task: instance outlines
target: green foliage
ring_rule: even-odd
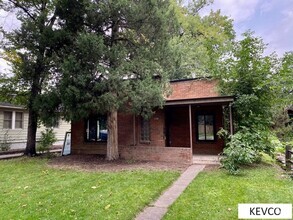
[[[148,117],[152,112],[154,108],[162,106],[164,99],[163,95],[166,89],[166,84],[169,78],[169,73],[172,66],[172,49],[169,45],[169,41],[172,37],[177,26],[177,22],[173,15],[173,7],[169,1],[126,1],[102,1],[88,1],[86,9],[83,13],[84,23],[88,25],[76,36],[72,45],[66,49],[68,53],[60,65],[62,75],[57,85],[56,93],[59,97],[63,112],[67,120],[78,120],[87,116],[92,113],[101,114],[122,109]]]
[[[258,128],[252,128],[242,127],[236,134],[226,137],[227,145],[223,152],[224,157],[221,161],[221,163],[225,169],[226,169],[232,174],[237,174],[241,166],[251,164],[260,160],[260,156],[262,152],[266,153],[272,156],[274,151],[274,143],[270,141],[271,133],[265,130],[262,130]],[[220,135],[227,135],[227,131],[221,131]]]
[[[3,136],[3,138],[1,138],[0,147],[0,151],[6,151],[10,150],[11,147],[10,138],[8,134],[8,131],[6,131]]]
[[[236,96],[236,100],[234,106],[237,123],[238,126],[245,126],[249,127],[260,123],[264,126],[268,126],[271,121],[271,108],[274,98],[274,92],[271,87],[271,79],[276,69],[275,56],[264,56],[263,53],[265,46],[261,39],[253,36],[252,32],[247,32],[243,34],[245,38],[234,45],[233,57],[226,59],[221,78],[221,89],[224,94],[231,94]]]
[[[207,1],[188,1],[192,3],[185,8],[179,5],[175,6],[175,14],[180,24],[179,34],[172,39],[170,43],[175,52],[175,59],[173,64],[174,68],[171,78],[176,79],[204,76],[216,76],[221,72],[219,68],[220,60],[228,54],[231,50],[235,35],[233,28],[232,20],[227,17],[220,14],[220,10],[215,12],[211,11],[208,15],[201,17],[198,11],[210,3]],[[198,7],[198,3],[202,3],[201,7]]]
[[[39,141],[38,150],[39,151],[42,153],[46,153],[45,152],[49,153],[50,148],[57,140],[57,139],[53,130],[53,128],[46,128],[45,131],[41,131],[41,136]]]

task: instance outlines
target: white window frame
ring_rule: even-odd
[[[24,113],[20,111],[11,111],[7,110],[9,111],[4,110],[3,113],[3,129],[12,130],[22,130],[24,126]],[[12,112],[12,127],[10,128],[4,128],[4,123],[5,119],[4,116],[4,112]],[[15,128],[16,117],[16,113],[22,113],[22,128]]]

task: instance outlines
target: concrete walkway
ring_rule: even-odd
[[[20,153],[9,153],[0,155],[0,160],[3,159],[11,159],[19,157],[21,157],[25,154],[22,152]],[[61,149],[54,149],[52,150],[48,151],[51,153],[61,153]],[[36,152],[39,154],[40,154],[40,152]]]
[[[139,214],[136,218],[136,220],[160,220],[165,215],[168,210],[168,207],[175,201],[191,182],[197,175],[198,173],[204,169],[205,165],[194,165],[194,164],[189,167],[188,167],[186,171],[182,173],[178,180],[174,182],[172,186],[168,189],[152,204],[144,209],[144,211]]]

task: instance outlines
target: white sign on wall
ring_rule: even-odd
[[[66,132],[64,140],[64,142],[61,154],[62,156],[69,155],[71,152],[71,132]]]

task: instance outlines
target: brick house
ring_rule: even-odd
[[[191,163],[193,154],[204,154],[215,155],[222,152],[224,145],[223,140],[219,139],[216,134],[221,127],[225,127],[233,131],[232,124],[231,104],[233,100],[233,96],[220,96],[217,90],[217,81],[208,79],[191,79],[187,80],[179,80],[170,82],[172,94],[166,98],[166,102],[163,109],[157,110],[150,120],[146,120],[141,117],[125,113],[118,113],[118,140],[120,157],[127,159],[145,160],[168,161],[174,161],[184,163]],[[107,137],[106,122],[106,118],[102,116],[94,116],[87,119],[76,122],[72,122],[71,129],[72,133],[71,148],[72,154],[106,154],[106,143]],[[224,111],[229,113],[224,118]]]

